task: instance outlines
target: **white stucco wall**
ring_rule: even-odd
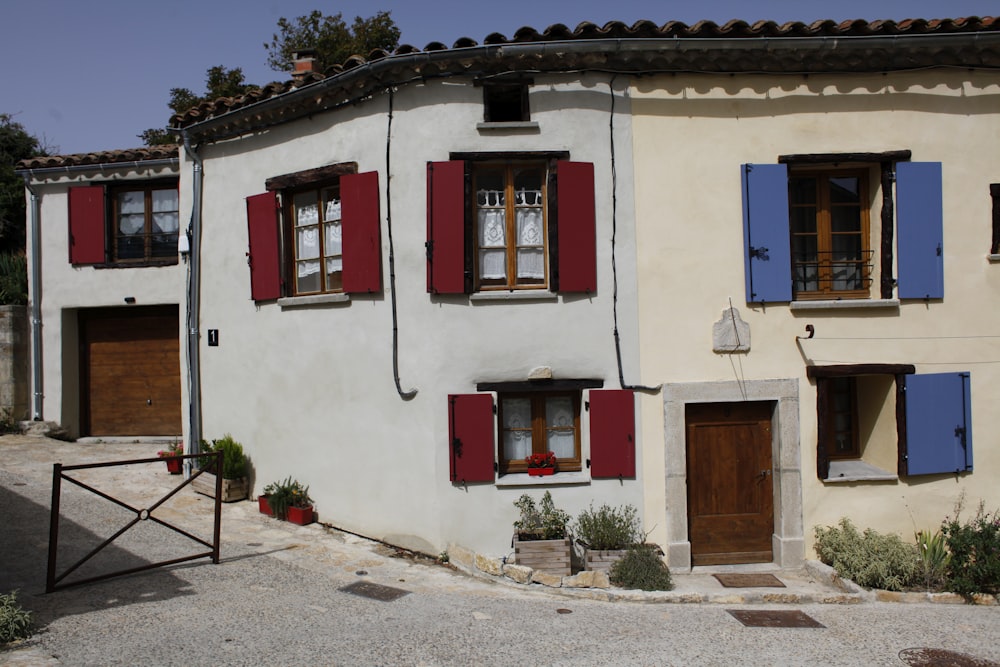
[[[68,191],[69,187],[177,177],[178,166],[147,166],[130,164],[126,166],[107,165],[92,169],[71,169],[63,172],[41,171],[31,174],[32,186],[39,198],[40,248],[33,247],[30,231],[31,206],[29,193],[27,248],[29,263],[29,299],[32,303],[41,298],[43,391],[42,419],[65,425],[73,437],[79,435],[80,417],[79,343],[77,333],[77,313],[80,309],[102,307],[128,308],[124,298],[133,296],[135,306],[174,305],[178,307],[180,325],[178,336],[183,336],[186,264],[179,260],[177,265],[153,267],[101,268],[71,265],[69,261]],[[39,295],[30,283],[33,262],[40,262],[42,287]],[[182,195],[181,229],[187,225]],[[181,389],[186,400],[186,386]],[[32,386],[32,395],[38,390]]]
[[[358,105],[273,127],[254,135],[203,146],[204,174],[201,346],[204,438],[218,437],[227,432],[243,443],[255,470],[254,491],[289,475],[308,485],[323,522],[432,554],[455,544],[487,554],[508,554],[516,512],[512,501],[528,490],[537,498],[550,487],[557,505],[574,515],[591,503],[642,505],[641,480],[597,480],[565,485],[556,474],[542,486],[452,485],[449,480],[448,393],[475,393],[477,382],[526,380],[531,369],[546,365],[558,379],[599,378],[607,389],[619,387],[614,338],[611,259],[612,215],[608,77],[589,76],[577,83],[561,83],[559,78],[536,76],[529,98],[534,129],[476,130],[483,117],[482,92],[470,79],[407,84],[395,92],[391,134],[388,138],[388,97],[383,94]],[[564,295],[541,301],[476,300],[465,296],[431,296],[425,291],[426,162],[449,159],[449,152],[552,151],[569,151],[571,160],[595,163],[598,286],[596,295]],[[357,162],[359,171],[378,171],[382,212],[382,294],[352,297],[348,303],[284,309],[275,302],[256,304],[250,299],[245,198],[264,191],[266,178],[342,162]],[[638,377],[630,125],[626,101],[619,97],[616,108],[618,311],[626,383]],[[391,200],[398,315],[400,385],[418,392],[412,400],[401,399],[393,382],[387,198]],[[219,329],[219,347],[206,346],[207,330]],[[589,448],[586,411],[582,423],[584,458]],[[391,140],[391,174],[386,169],[387,140]],[[191,180],[190,163],[184,163],[182,183]]]
[[[993,305],[1000,294],[1000,266],[987,261],[991,235],[990,183],[1000,179],[1000,82],[993,73],[949,69],[879,75],[814,75],[662,76],[637,80],[632,87],[642,376],[643,384],[729,382],[796,379],[799,393],[803,517],[806,542],[811,544],[813,528],[850,516],[857,525],[911,536],[915,529],[936,528],[964,491],[971,509],[983,498],[991,508],[1000,507],[1000,449],[995,442],[1000,416],[994,407],[1000,372],[1000,313]],[[792,310],[787,304],[749,305],[745,302],[740,172],[741,163],[776,163],[779,155],[889,151],[911,149],[913,160],[943,163],[945,299],[928,303],[910,301],[882,309]],[[825,484],[816,478],[816,385],[805,377],[807,364],[914,363],[917,373],[971,371],[975,471],[965,476],[917,477],[882,483]],[[645,515],[655,541],[665,542],[671,501],[662,481],[666,455],[684,442],[666,442],[662,396],[642,398],[643,476],[646,482]],[[717,354],[712,351],[712,326],[731,302],[751,328],[752,345],[747,354]],[[872,191],[872,243],[878,265],[880,191]],[[797,341],[808,324],[815,326],[814,339]],[[884,428],[873,437],[887,437]]]

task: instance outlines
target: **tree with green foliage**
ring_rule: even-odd
[[[280,72],[289,72],[294,68],[293,54],[300,49],[310,49],[314,51],[320,69],[345,62],[350,56],[357,54],[365,57],[375,49],[393,50],[398,46],[401,32],[392,19],[389,11],[381,11],[369,18],[355,17],[352,26],[347,26],[340,12],[327,16],[315,10],[306,16],[301,16],[291,20],[281,17],[278,22],[279,33],[273,34],[271,43],[263,44],[268,53],[267,65],[273,70]]]
[[[46,150],[38,139],[28,133],[20,123],[15,122],[10,114],[0,113],[0,252],[23,252],[25,247],[25,215],[26,209],[24,180],[14,172],[16,165],[20,160],[47,155]]]
[[[201,96],[186,88],[171,88],[168,107],[177,115],[205,101],[210,101],[223,97],[234,97],[242,95],[260,87],[246,82],[241,68],[230,69],[220,65],[208,69],[206,75],[206,90]],[[178,138],[166,128],[151,128],[138,135],[144,142],[146,146],[162,145],[176,143]]]

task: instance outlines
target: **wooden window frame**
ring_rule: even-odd
[[[871,225],[870,168],[854,165],[844,168],[830,167],[793,168],[789,170],[789,238],[791,258],[793,300],[866,299],[871,297],[872,268]],[[862,274],[861,278],[864,288],[855,290],[837,290],[832,287],[833,241],[835,233],[832,229],[832,210],[835,205],[831,203],[829,182],[831,178],[856,177],[859,184],[859,200],[861,255],[860,259]],[[798,208],[808,208],[808,204],[798,205],[793,204],[791,194],[793,182],[798,179],[815,179],[816,239],[818,286],[816,290],[799,290],[796,267],[800,264],[795,251],[794,238],[810,234],[794,232],[794,211]]]
[[[472,258],[474,290],[478,292],[526,290],[548,290],[551,282],[549,212],[549,186],[551,171],[550,160],[527,160],[476,161],[471,164],[472,180],[472,194],[471,201],[473,225],[473,245]],[[517,230],[515,186],[515,175],[519,169],[535,169],[541,171],[541,191],[539,207],[542,213],[541,251],[544,265],[544,277],[540,283],[520,282],[517,273]],[[497,280],[484,280],[481,276],[481,263],[480,252],[486,247],[481,244],[478,216],[479,208],[477,180],[481,171],[496,170],[501,168],[504,173],[505,211],[505,260],[506,277],[502,284]]]
[[[329,190],[335,191],[336,200],[342,202],[339,176],[303,186],[285,189],[281,193],[281,211],[283,219],[288,223],[282,226],[286,251],[286,261],[290,274],[287,283],[293,296],[306,296],[343,293],[343,258],[344,254],[343,241],[339,256],[341,260],[341,269],[338,273],[339,279],[336,285],[329,285],[325,266],[326,260],[338,256],[326,254],[324,226],[330,221],[326,219],[326,215],[323,196]],[[316,224],[318,231],[319,254],[316,259],[320,262],[320,291],[303,291],[299,290],[298,269],[299,260],[296,240],[298,227],[297,212],[295,206],[295,198],[305,194],[314,194],[317,202],[318,218]]]
[[[825,413],[818,416],[818,420],[824,420],[826,425],[824,432],[826,440],[825,446],[830,460],[853,460],[861,458],[860,442],[858,428],[859,417],[857,393],[857,376],[852,376],[827,378],[820,381],[826,383],[826,389],[822,394],[823,402],[820,409]],[[837,438],[840,433],[836,427],[838,411],[836,407],[837,394],[847,393],[848,409],[844,411],[848,417],[849,423],[848,428],[844,432],[848,434],[851,447],[848,451],[840,452],[835,451]]]
[[[152,252],[152,237],[158,235],[152,232],[153,211],[152,206],[152,192],[157,191],[172,190],[177,191],[179,181],[172,179],[166,181],[162,180],[143,182],[128,182],[108,188],[110,211],[107,229],[109,264],[115,266],[126,266],[135,267],[173,265],[178,264],[177,239],[181,233],[179,191],[177,215],[178,229],[174,234],[173,254],[153,257]],[[120,208],[119,195],[127,192],[143,192],[144,200],[143,256],[131,258],[127,257],[119,257],[119,240],[124,235],[119,234]]]
[[[530,110],[528,100],[528,91],[530,82],[522,81],[503,81],[497,82],[483,83],[484,115],[484,121],[488,123],[517,122],[530,122]]]
[[[573,403],[574,421],[573,427],[574,437],[574,456],[570,458],[559,458],[557,464],[557,472],[578,472],[582,470],[581,442],[581,393],[577,391],[533,391],[517,392],[498,392],[497,402],[498,408],[498,457],[500,474],[526,473],[528,468],[526,461],[521,458],[509,459],[504,449],[504,425],[503,404],[506,399],[519,398],[526,398],[531,401],[532,411],[532,423],[530,429],[532,436],[532,453],[544,453],[548,451],[546,440],[546,425],[544,408],[546,399],[560,397],[570,397]]]

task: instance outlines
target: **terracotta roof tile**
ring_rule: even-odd
[[[151,147],[114,150],[86,153],[40,157],[21,160],[17,164],[16,169],[21,170],[40,169],[122,163],[179,158],[179,145],[172,144]]]

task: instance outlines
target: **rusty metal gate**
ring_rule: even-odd
[[[50,593],[61,589],[206,557],[210,557],[213,563],[218,564],[220,539],[222,482],[222,451],[206,454],[190,454],[177,457],[184,460],[194,459],[202,463],[202,467],[193,471],[191,476],[147,508],[137,508],[66,474],[69,471],[161,462],[165,459],[159,457],[100,463],[64,466],[58,462],[53,465],[53,476],[46,592]],[[60,502],[63,479],[134,513],[134,517],[110,537],[60,574],[56,573],[59,535]],[[107,573],[61,584],[65,578],[130,529],[143,521],[152,521],[210,549],[206,551],[167,560]],[[212,542],[206,541],[153,515],[154,511],[203,473],[214,473],[216,484],[214,502],[214,526]]]

